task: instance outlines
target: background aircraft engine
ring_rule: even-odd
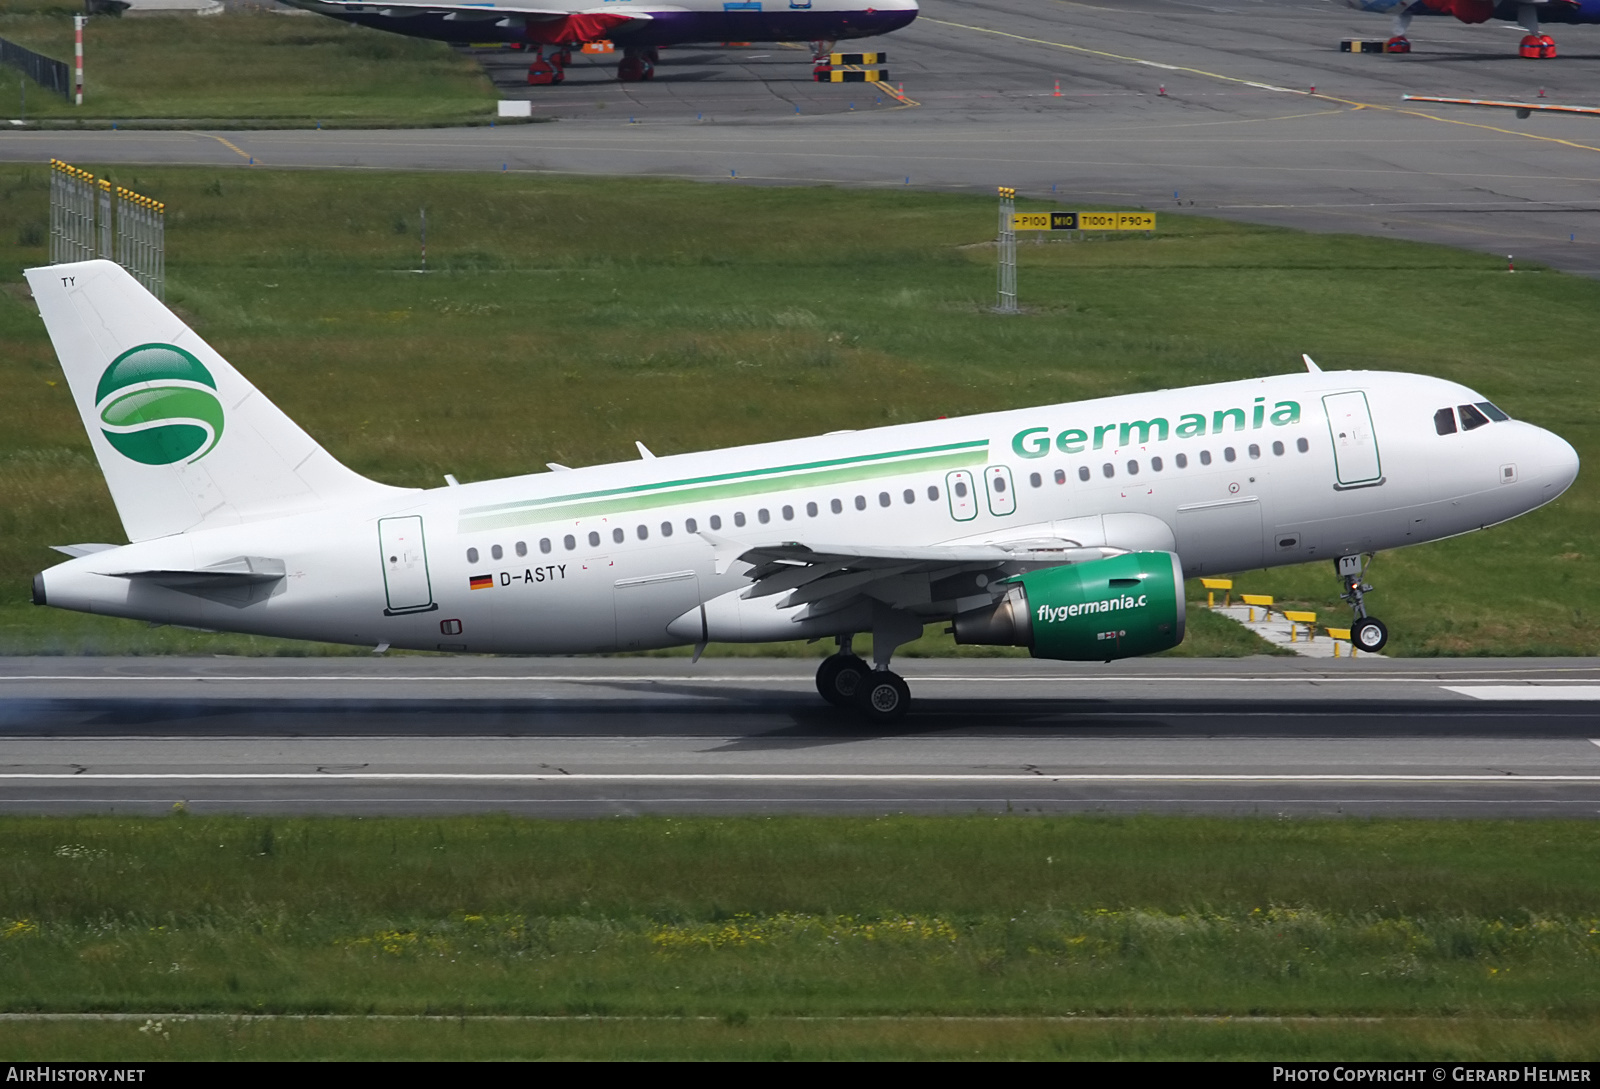
[[[1013,577],[1006,597],[996,605],[956,616],[953,631],[957,643],[1027,646],[1034,657],[1060,660],[1101,661],[1152,653],[1178,645],[1184,637],[1185,611],[1181,566],[1177,556],[1169,552],[1137,552],[1074,565],[1049,568]]]

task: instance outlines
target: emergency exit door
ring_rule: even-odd
[[[1336,474],[1336,488],[1368,487],[1383,483],[1380,455],[1369,408],[1364,392],[1353,391],[1323,396],[1323,400],[1333,446]]]
[[[418,516],[379,519],[380,546],[387,599],[386,615],[429,610],[437,607],[431,597],[431,583],[428,572],[422,518]]]

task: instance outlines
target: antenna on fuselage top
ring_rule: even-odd
[[[1302,358],[1305,364],[1307,371],[1311,373],[1322,373],[1322,369],[1315,363],[1309,355],[1303,353]]]

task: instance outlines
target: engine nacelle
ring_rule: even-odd
[[[1047,568],[1013,577],[1007,595],[999,604],[956,616],[953,623],[956,643],[1027,646],[1034,657],[1059,660],[1102,661],[1148,654],[1176,646],[1184,637],[1186,613],[1181,565],[1177,555],[1169,552],[1138,552],[1072,565]]]

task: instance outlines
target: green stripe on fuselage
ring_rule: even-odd
[[[688,479],[553,497],[536,507],[526,502],[463,509],[458,527],[459,533],[477,532],[554,521],[564,521],[701,502],[708,502],[922,472],[942,471],[986,462],[988,441],[984,440],[964,443]]]

